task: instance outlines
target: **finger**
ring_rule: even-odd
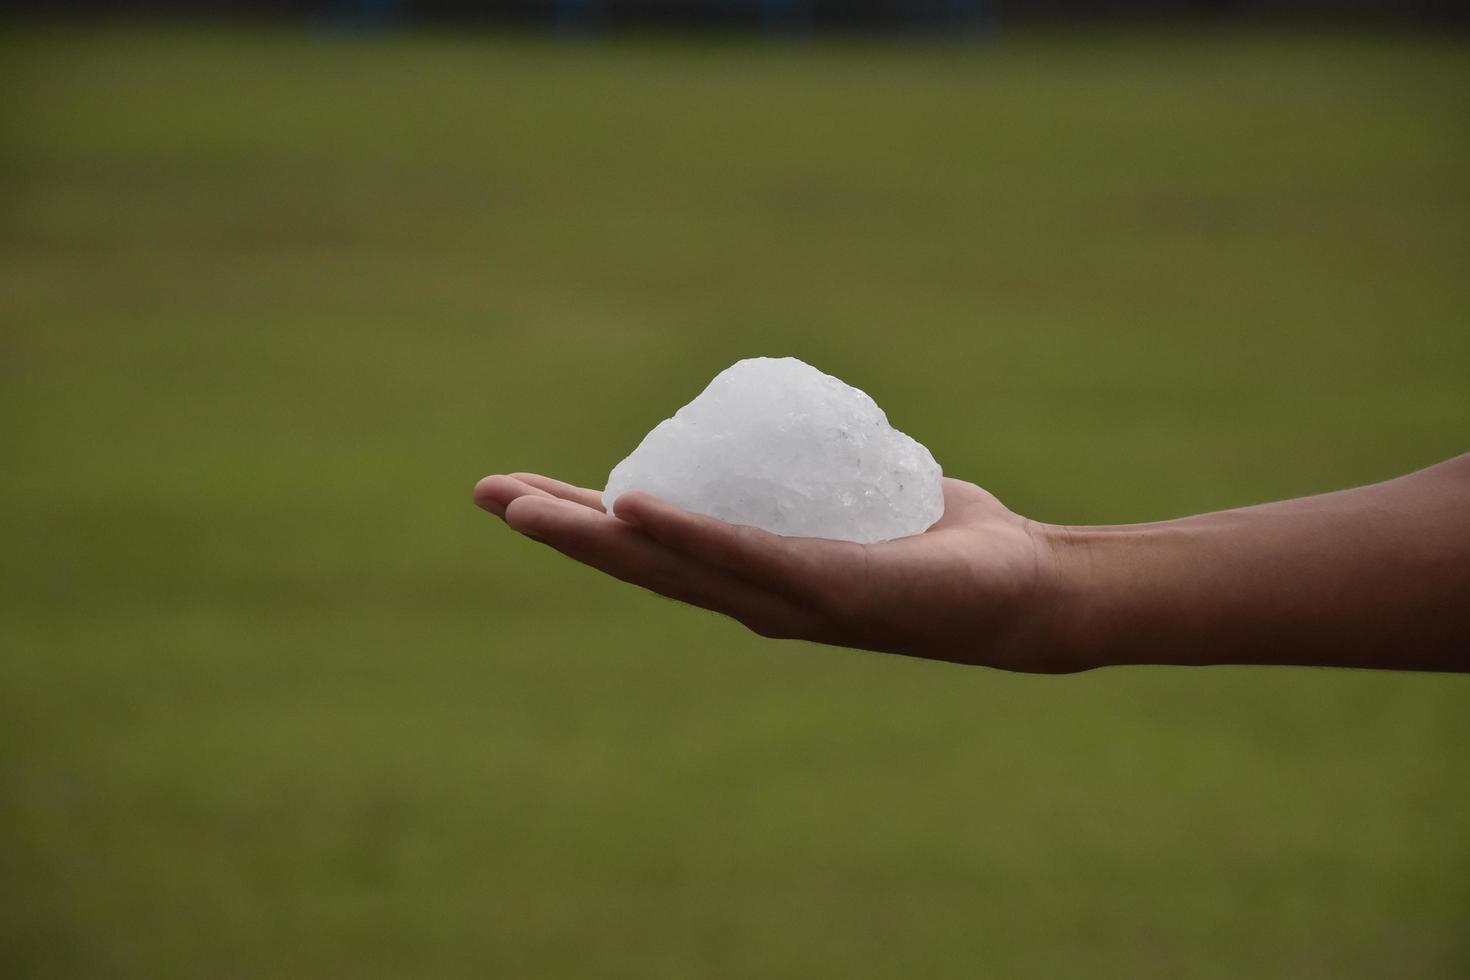
[[[512,528],[545,543],[565,555],[619,579],[675,599],[729,615],[749,625],[774,629],[782,627],[793,628],[799,616],[796,608],[780,596],[774,595],[715,568],[705,566],[673,551],[621,520],[573,503],[549,497],[527,496],[515,499],[506,511],[506,521]]]
[[[656,541],[679,553],[726,570],[742,578],[770,586],[773,590],[807,596],[822,576],[814,552],[840,543],[781,536],[756,528],[733,524],[683,509],[645,493],[635,491],[620,495],[615,504],[615,513],[619,518],[640,528]]]
[[[975,517],[987,514],[1006,513],[1006,509],[994,495],[975,484],[951,478],[944,478],[942,482],[944,510],[940,518],[929,530],[942,530],[971,522]]]
[[[546,491],[527,484],[513,477],[500,474],[495,474],[481,479],[476,485],[473,492],[473,499],[476,505],[504,519],[507,506],[514,500],[523,496],[550,496]]]
[[[514,473],[510,475],[525,484],[545,491],[556,497],[586,506],[599,511],[605,511],[600,491],[576,486],[559,480],[533,473]]]

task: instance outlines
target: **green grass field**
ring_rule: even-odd
[[[1044,521],[1101,522],[1160,518],[1388,478],[1470,447],[1470,45],[1422,39],[1261,35],[1004,36],[968,46],[649,39],[573,44],[523,36],[337,37],[305,31],[15,30],[0,39],[0,749],[0,973],[8,978],[1123,977],[1449,978],[1470,974],[1470,678],[1270,669],[1128,669],[1057,678],[1017,676],[758,639],[730,622],[621,587],[516,537],[468,503],[472,482],[489,471],[532,468],[595,486],[647,429],[740,355],[795,354],[868,390],[947,467]]]

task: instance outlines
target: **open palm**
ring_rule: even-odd
[[[486,477],[475,486],[474,501],[519,531],[578,561],[646,589],[732,617],[764,637],[797,639],[1019,670],[1050,671],[1068,668],[1045,661],[1042,617],[1034,616],[1053,577],[1055,559],[1032,523],[1008,510],[994,496],[974,484],[945,478],[943,518],[922,534],[874,544],[783,536],[690,512],[641,492],[624,493],[616,502],[614,516],[605,512],[599,492],[528,472]]]

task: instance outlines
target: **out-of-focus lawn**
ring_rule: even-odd
[[[793,353],[868,390],[946,465],[1038,519],[1096,522],[1158,518],[1386,478],[1470,447],[1470,52],[1462,42],[1262,36],[1009,37],[969,46],[652,41],[570,44],[528,38],[27,30],[0,41],[0,536],[0,970],[6,977],[1452,977],[1470,972],[1470,678],[1296,670],[1130,670],[1037,679],[757,639],[730,623],[629,590],[517,539],[467,501],[483,472],[531,467],[595,486],[645,431],[737,356]]]

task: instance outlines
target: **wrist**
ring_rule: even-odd
[[[1110,666],[1153,664],[1198,665],[1212,662],[1195,640],[1218,626],[1219,612],[1208,603],[1202,609],[1199,598],[1225,592],[1219,573],[1201,561],[1224,551],[1218,532],[1229,529],[1231,521],[1208,516],[1178,521],[1114,526],[1047,526],[1045,537],[1056,567],[1053,595],[1054,615],[1050,638],[1059,658],[1075,664],[1075,671]]]
[[[1031,617],[1035,622],[1034,643],[1037,656],[1055,667],[1055,672],[1078,672],[1133,662],[1120,654],[1118,618],[1122,615],[1121,603],[1115,601],[1131,528],[1090,528],[1032,522],[1031,533],[1038,546],[1038,582]]]
[[[1021,669],[1050,673],[1074,673],[1108,665],[1100,639],[1099,610],[1095,608],[1097,593],[1094,581],[1097,572],[1090,544],[1076,528],[1026,520],[1026,527],[1036,550],[1036,581],[1023,602],[1010,643],[1015,660],[1025,665]]]

